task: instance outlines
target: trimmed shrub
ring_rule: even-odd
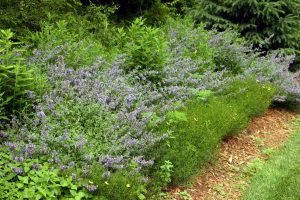
[[[240,81],[234,82],[222,96],[217,96],[213,97],[207,102],[203,101],[203,97],[188,102],[186,106],[178,111],[169,112],[166,122],[160,127],[161,131],[169,133],[169,139],[167,143],[154,150],[151,155],[156,158],[157,166],[168,160],[174,165],[172,179],[172,184],[178,184],[188,180],[199,171],[204,164],[212,158],[215,151],[218,146],[221,139],[236,133],[246,127],[250,118],[259,114],[265,111],[271,103],[275,91],[269,84],[261,85],[252,80],[244,82]]]

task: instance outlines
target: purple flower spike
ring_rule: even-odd
[[[12,167],[11,169],[15,174],[20,175],[25,175],[25,173],[23,169],[21,168]]]
[[[63,170],[65,170],[69,167],[65,165],[64,165],[60,165],[60,169]]]
[[[86,187],[89,192],[95,192],[96,191],[98,187],[95,185],[89,184],[91,185],[87,185]]]

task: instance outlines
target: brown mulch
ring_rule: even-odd
[[[244,190],[247,186],[247,182],[251,176],[245,169],[247,169],[248,163],[258,158],[262,160],[266,160],[269,154],[263,153],[263,149],[275,149],[282,145],[293,131],[291,124],[296,114],[282,109],[270,109],[262,116],[252,119],[247,129],[240,134],[222,142],[218,155],[217,162],[207,167],[204,173],[200,177],[196,178],[192,187],[185,189],[191,196],[193,200],[236,200],[240,198]],[[179,200],[178,192],[183,191],[181,186],[170,191],[171,196]]]

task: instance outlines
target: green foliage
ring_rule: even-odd
[[[0,27],[8,29],[9,28],[19,36],[24,36],[30,31],[36,31],[40,30],[40,21],[47,20],[47,13],[52,13],[53,17],[57,20],[62,18],[69,13],[75,13],[79,7],[81,5],[79,1],[75,0],[59,0],[55,1],[49,0],[45,0],[41,1],[37,0],[0,0],[0,15],[2,16],[0,19]]]
[[[117,172],[108,180],[104,182],[100,183],[101,184],[100,188],[101,188],[100,194],[106,197],[110,200],[127,199],[137,200],[141,200],[145,199],[146,188],[144,184],[140,181],[138,176],[133,176],[128,173],[120,172],[121,171]]]
[[[223,30],[227,28],[235,28],[252,44],[258,47],[262,47],[267,50],[281,48],[292,50],[299,55],[300,45],[299,35],[300,33],[300,12],[299,14],[300,2],[297,0],[280,0],[276,1],[268,0],[263,1],[259,0],[234,0],[224,1],[220,0],[216,1],[208,0],[201,0],[197,1],[194,1],[194,5],[190,10],[190,14],[197,20],[207,22],[209,27],[214,27]]]
[[[123,32],[122,40],[125,42],[124,47],[124,51],[129,57],[126,64],[125,69],[129,71],[136,69],[140,70],[142,72],[146,72],[147,70],[152,71],[150,70],[161,71],[164,64],[168,58],[167,49],[167,41],[162,31],[158,28],[154,28],[144,25],[144,19],[140,18],[136,18],[128,29],[126,33]],[[159,75],[154,75],[149,77],[152,80],[158,80],[160,79]]]
[[[51,170],[48,163],[38,164],[40,160],[34,159],[29,159],[23,162],[16,162],[11,159],[11,157],[3,152],[1,152],[0,155],[0,199],[74,199],[78,200],[83,199],[87,199],[92,196],[88,194],[85,189],[77,185],[72,181],[72,177],[64,177],[59,175],[58,170]],[[18,174],[14,172],[14,169],[19,169],[21,173]]]
[[[203,65],[207,68],[211,66],[215,53],[215,49],[212,48],[209,42],[211,38],[211,34],[206,30],[203,24],[195,25],[191,18],[185,17],[182,19],[178,17],[174,18],[168,18],[166,25],[163,26],[164,30],[169,34],[169,48],[176,49],[175,53],[183,54],[183,57],[190,58],[194,60],[200,60]],[[179,55],[173,55],[175,57]]]
[[[8,120],[8,119],[5,114],[6,114],[5,111],[5,106],[7,105],[7,101],[4,101],[3,96],[4,93],[1,93],[0,96],[0,120]],[[1,87],[0,90],[1,92]]]
[[[147,192],[146,188],[146,184],[147,183],[143,182],[141,174],[138,172],[128,171],[127,169],[109,172],[110,176],[104,177],[100,176],[107,170],[100,166],[97,162],[91,166],[91,171],[87,177],[86,175],[84,180],[82,180],[82,184],[85,185],[92,184],[97,186],[97,190],[93,192],[93,199],[110,200],[128,199],[133,200],[144,200],[146,192]]]
[[[190,194],[185,190],[178,193],[178,195],[179,195],[181,199],[186,200],[192,200],[192,198]]]
[[[159,179],[158,177],[159,182],[154,186],[161,188],[159,189],[166,189],[168,185],[171,181],[171,178],[173,170],[173,165],[170,161],[166,160],[162,166],[160,166],[158,173]]]
[[[256,54],[252,52],[250,48],[247,47],[246,43],[243,38],[241,38],[239,34],[235,31],[231,30],[227,30],[219,33],[211,41],[212,48],[214,53],[211,57],[213,58],[213,70],[217,71],[225,69],[234,74],[238,74],[241,73],[252,65],[256,58]]]
[[[89,33],[84,31],[73,32],[72,28],[72,24],[70,24],[64,20],[60,20],[62,21],[58,21],[54,24],[48,22],[44,22],[42,26],[42,31],[35,33],[31,35],[30,40],[37,44],[38,44],[37,48],[39,52],[37,59],[41,57],[46,60],[45,64],[52,63],[57,60],[59,56],[64,56],[66,64],[70,67],[76,69],[80,67],[87,66],[93,63],[96,59],[104,54],[104,48],[100,41],[99,41],[93,36]]]
[[[145,10],[144,10],[142,15],[146,20],[147,24],[158,25],[162,25],[166,23],[170,17],[170,16],[174,16],[177,14],[175,9],[172,3],[162,3],[159,1],[155,1],[155,3],[149,8]]]
[[[187,122],[188,118],[187,120],[187,116],[186,113],[177,111],[172,111],[168,113],[167,116],[169,120],[169,122],[170,124],[180,122]]]
[[[233,82],[229,87],[224,88],[221,94],[228,101],[230,101],[235,104],[235,106],[240,114],[242,112],[246,113],[249,118],[253,117],[258,116],[264,112],[269,106],[272,102],[273,97],[276,91],[276,90],[270,83],[259,85],[261,84],[254,79],[250,79],[247,81],[242,81],[238,80]]]
[[[26,118],[26,134],[39,149],[46,140],[50,150],[57,150],[61,163],[77,163],[63,171],[54,170],[46,163],[40,160],[28,160],[19,164],[6,156],[5,163],[0,165],[8,173],[1,177],[13,176],[8,180],[0,180],[4,195],[15,195],[22,199],[26,195],[38,194],[43,198],[90,198],[80,185],[94,187],[93,198],[103,200],[136,199],[143,200],[154,192],[166,189],[169,183],[177,184],[186,181],[198,171],[213,155],[221,140],[245,128],[250,118],[264,112],[270,104],[275,91],[271,85],[257,83],[256,80],[235,81],[223,86],[221,92],[214,91],[204,78],[202,86],[211,89],[200,91],[194,87],[197,77],[204,77],[203,72],[222,71],[225,67],[230,73],[225,72],[224,78],[229,82],[245,69],[260,62],[254,54],[243,47],[244,42],[235,31],[228,31],[220,33],[206,31],[205,24],[195,25],[190,18],[166,19],[167,24],[160,28],[156,28],[146,25],[147,19],[137,18],[126,28],[118,28],[112,25],[109,19],[116,10],[115,6],[110,7],[90,5],[82,7],[78,0],[44,1],[25,1],[19,4],[9,6],[8,17],[17,16],[10,9],[25,6],[22,16],[27,16],[16,21],[16,29],[25,19],[36,23],[33,28],[27,24],[21,25],[18,33],[24,36],[27,28],[31,31],[40,30],[22,38],[33,44],[34,51],[25,55],[31,55],[27,62],[31,70],[26,69],[20,54],[24,49],[13,48],[20,44],[11,41],[12,33],[4,30],[0,51],[1,76],[0,83],[0,119],[6,119],[6,113],[24,104],[25,91],[31,89],[35,91],[36,119]],[[106,77],[97,78],[98,83],[82,75],[83,90],[96,83],[105,91],[104,97],[92,100],[91,96],[75,92],[74,69],[80,69],[93,64],[93,71],[87,71],[94,78],[96,66],[116,68],[121,64],[127,74],[120,73],[120,84],[115,85],[120,91],[103,84]],[[133,100],[134,107],[125,106],[126,98],[122,93],[125,85],[130,90],[135,74],[157,85],[153,92],[154,103],[143,96],[148,87],[137,87],[140,96]],[[158,1],[138,1],[129,2],[135,5],[144,3],[148,9],[142,13],[156,22],[166,17],[171,8],[165,7]],[[144,139],[148,141],[148,133],[150,138],[157,146],[134,151],[125,149],[121,140],[128,136],[134,140]],[[114,156],[125,155],[121,169],[110,167],[105,168],[96,161],[100,155]],[[173,99],[173,90],[185,93],[176,100],[175,104],[185,102],[184,106],[167,106],[163,109],[181,107],[181,109],[171,111],[164,115],[165,111],[159,109],[161,105],[155,103],[166,98]],[[152,169],[144,167],[137,161],[130,161],[136,154],[142,155],[148,160],[156,159]],[[126,60],[110,65],[94,62],[101,58],[108,60],[119,54],[127,54]],[[180,67],[188,75],[167,77],[166,65],[178,72]],[[20,138],[20,130],[7,130],[9,141],[14,142]],[[25,170],[24,175],[13,175],[12,166]],[[156,139],[156,134],[162,135],[166,133],[170,136],[165,140]],[[32,170],[32,164],[40,162],[41,170]],[[78,182],[74,183],[68,175],[72,173],[76,174]],[[0,23],[11,23],[13,18],[4,17]],[[168,89],[167,79],[178,82]],[[38,13],[38,6],[42,7],[50,4],[49,8]],[[110,106],[115,99],[114,95],[118,96],[117,107]],[[145,124],[146,130],[141,130],[144,136],[135,135]],[[193,95],[194,99],[184,102],[189,95]],[[61,67],[61,74],[51,74]],[[188,194],[182,192],[182,198],[189,199]],[[10,89],[12,81],[17,89]],[[175,1],[168,4],[175,5],[180,1]],[[48,77],[52,85],[47,85]],[[185,87],[195,93],[185,91]],[[8,93],[14,90],[21,93]],[[43,138],[46,131],[48,139]],[[84,71],[76,70],[79,75]],[[53,152],[48,157],[56,156]],[[133,123],[127,126],[124,122]],[[174,58],[174,62],[167,62]],[[46,90],[51,87],[52,92]]]
[[[253,65],[257,56],[246,43],[245,39],[241,38],[240,34],[233,30],[227,30],[222,32],[212,31],[207,31],[204,24],[195,24],[190,17],[185,17],[182,19],[177,18],[175,19],[169,19],[167,25],[163,26],[164,30],[168,33],[169,39],[168,44],[170,49],[174,49],[172,53],[175,53],[174,57],[179,55],[188,58],[199,61],[201,63],[201,67],[199,67],[199,72],[202,73],[208,69],[215,71],[227,70],[233,74],[237,74],[241,73],[246,69]]]
[[[160,0],[100,0],[102,1],[96,0],[82,0],[82,2],[86,5],[90,5],[90,3],[93,3],[97,5],[109,5],[113,4],[118,5],[118,9],[116,12],[117,17],[120,19],[128,19],[144,15],[150,17],[152,22],[158,22],[155,20],[161,21],[162,14],[164,13],[165,9],[162,4]]]
[[[254,159],[248,163],[244,170],[245,170],[245,173],[251,175],[253,175],[257,173],[261,170],[262,170],[263,166],[264,166],[264,162],[260,159],[258,158],[256,158]]]
[[[173,164],[172,183],[177,184],[188,180],[191,176],[195,175],[206,162],[211,159],[221,139],[229,136],[237,132],[246,127],[250,118],[261,113],[267,109],[271,102],[274,94],[274,90],[269,84],[261,85],[252,80],[243,82],[239,81],[234,82],[219,96],[211,97],[207,102],[200,99],[196,99],[188,102],[186,106],[180,110],[169,114],[165,123],[160,128],[162,133],[167,132],[171,133],[171,137],[169,137],[168,142],[154,150],[151,155],[158,155],[157,162],[161,164],[164,160],[168,160]]]
[[[197,93],[197,99],[199,100],[203,100],[201,101],[208,102],[212,97],[213,99],[213,92],[210,90],[202,90],[198,92]]]
[[[0,108],[4,113],[9,113],[14,112],[22,107],[26,101],[27,91],[32,88],[32,84],[33,78],[32,71],[27,68],[23,61],[22,54],[26,49],[17,47],[20,43],[11,41],[13,34],[10,30],[0,30],[0,90],[1,97]]]
[[[48,117],[46,121],[44,121],[43,126],[39,127],[40,131],[46,126],[52,127],[49,133],[54,137],[58,137],[67,130],[69,137],[62,142],[53,142],[51,146],[55,148],[60,149],[66,154],[65,159],[62,161],[66,163],[76,160],[77,161],[83,160],[85,155],[98,155],[108,151],[113,144],[113,139],[117,133],[113,133],[110,131],[118,118],[112,113],[107,111],[98,103],[88,103],[74,101],[73,99],[69,99],[69,100],[55,104],[55,117]],[[79,137],[80,139],[83,133],[88,143],[88,144],[93,146],[92,150],[87,144],[80,152],[74,151],[74,149]],[[47,107],[44,111],[46,116],[49,116],[53,115],[53,110]],[[71,148],[65,147],[63,146],[66,145],[71,146]],[[13,136],[17,138],[17,135]]]

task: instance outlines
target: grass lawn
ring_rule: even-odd
[[[298,118],[297,122],[297,130],[291,137],[284,147],[279,150],[265,165],[263,169],[251,179],[250,188],[244,193],[243,200],[300,200],[300,118]]]

